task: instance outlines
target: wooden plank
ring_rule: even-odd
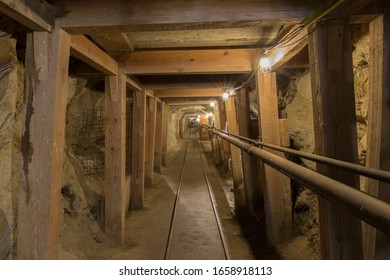
[[[126,83],[127,87],[128,87],[134,90],[138,91],[142,91],[143,89],[141,84],[135,77],[131,76],[128,76],[127,74],[126,79]]]
[[[61,212],[61,192],[62,172],[67,94],[69,55],[70,40],[69,35],[56,24],[52,33],[44,32],[36,32],[27,35],[26,64],[26,95],[24,99],[23,109],[22,152],[21,177],[18,210],[18,238],[17,255],[19,259],[58,259]]]
[[[145,186],[150,188],[153,184],[153,172],[154,160],[155,142],[156,120],[157,106],[157,102],[156,97],[147,97],[146,123],[145,156]]]
[[[241,153],[241,149],[237,147],[230,143],[232,173],[233,177],[234,195],[235,209],[237,213],[242,212],[245,207],[245,198],[243,180],[242,166]],[[226,116],[228,123],[228,129],[229,133],[239,134],[239,130],[237,120],[235,100],[235,96],[230,96],[225,102],[226,112]]]
[[[242,174],[241,151],[239,148],[231,144],[230,143],[230,147],[232,164],[233,182],[236,189],[242,182],[243,178]],[[235,103],[234,96],[230,96],[225,103],[226,113],[226,117],[228,124],[228,133],[239,134],[236,112],[236,107]]]
[[[145,92],[138,91],[133,94],[132,138],[132,163],[131,184],[130,207],[131,210],[138,210],[142,209],[143,205],[144,194],[145,168],[145,154],[146,114],[146,96]]]
[[[274,60],[277,58],[277,61],[273,62],[272,70],[274,71],[282,66],[288,62],[304,49],[307,45],[307,39],[308,31],[307,27],[303,27],[291,41],[287,41],[286,45],[279,48],[272,49],[267,55]],[[298,25],[290,31],[286,36],[290,36],[293,31],[294,33],[299,26]]]
[[[244,152],[242,154],[242,163],[244,183],[245,199],[248,210],[252,217],[258,220],[264,217],[264,200],[262,190],[258,178],[259,163],[257,159]],[[239,130],[239,135],[253,139],[257,137],[257,134],[254,134],[252,130],[250,115],[250,107],[249,94],[244,86],[236,95],[238,124]]]
[[[370,24],[370,38],[369,93],[368,125],[366,166],[389,171],[390,167],[389,159],[390,147],[388,139],[390,139],[390,131],[388,121],[390,118],[390,87],[388,82],[388,78],[390,74],[387,66],[390,56],[388,45],[390,38],[390,13],[388,8],[386,8],[383,15],[376,18]],[[364,259],[384,259],[389,251],[389,237],[376,230],[371,226],[363,224]],[[366,178],[362,186],[362,190],[367,192],[384,200],[390,203],[389,188],[389,184]]]
[[[230,146],[228,142],[219,138],[219,142],[221,157],[222,160],[226,171],[229,167],[228,164],[228,160],[230,156]],[[225,103],[223,102],[218,102],[215,109],[218,110],[215,112],[219,114],[220,129],[225,130],[227,121],[226,114],[226,110]]]
[[[285,0],[271,1],[244,0],[238,2],[234,0],[199,1],[195,0],[181,1],[160,1],[156,0],[146,1],[129,1],[125,3],[120,0],[102,1],[95,1],[92,6],[89,2],[74,0],[63,2],[64,8],[68,13],[61,20],[62,27],[74,34],[79,34],[95,32],[110,32],[114,30],[127,31],[151,31],[144,26],[155,26],[156,31],[161,30],[171,30],[179,24],[181,29],[187,30],[193,25],[197,25],[195,29],[236,27],[240,23],[247,26],[249,21],[254,21],[258,24],[267,26],[271,24],[291,22],[296,23],[317,13],[324,5],[314,1],[306,0],[297,0],[293,2]]]
[[[166,166],[166,160],[167,142],[167,134],[168,126],[169,110],[170,106],[168,103],[164,102],[162,104],[163,113],[162,114],[162,157],[162,165],[165,166]]]
[[[191,97],[221,97],[223,92],[223,88],[202,88],[200,89],[196,88],[194,89],[174,89],[162,90],[154,91],[156,96],[160,98],[175,98],[182,97],[180,98]]]
[[[118,63],[107,54],[99,48],[92,42],[83,35],[71,35],[71,55],[72,55],[88,64],[94,68],[109,76],[118,76]]]
[[[105,233],[111,239],[121,245],[125,242],[125,199],[124,195],[125,191],[125,181],[126,149],[125,145],[126,139],[126,77],[123,75],[118,76],[110,76],[106,77],[105,102],[105,110],[107,120],[105,134]]]
[[[34,31],[46,31],[51,32],[53,29],[52,22],[48,22],[45,18],[46,16],[40,12],[42,10],[37,7],[31,8],[30,5],[32,4],[30,0],[29,4],[22,0],[0,0],[0,12],[15,20],[24,26]]]
[[[272,245],[279,244],[289,239],[292,235],[292,218],[291,214],[292,210],[290,196],[292,191],[285,188],[283,175],[274,169],[267,165],[261,164],[260,169],[261,182],[264,195],[264,203],[267,238]],[[262,140],[267,143],[279,145],[280,138],[279,133],[277,92],[276,77],[275,72],[266,73],[256,72],[256,85],[258,92],[259,124],[259,134]],[[272,152],[281,156],[281,154],[271,151]]]
[[[251,72],[253,68],[253,57],[257,55],[257,49],[226,49],[224,50],[212,49],[210,50],[186,50],[164,51],[139,51],[130,53],[126,60],[121,62],[121,66],[125,74],[186,74],[190,73],[195,74],[210,73],[242,73]]]
[[[134,51],[134,47],[133,44],[130,39],[126,33],[116,33],[113,32],[109,33],[96,33],[90,34],[92,40],[104,50],[109,53],[116,52],[130,52]]]
[[[312,87],[314,122],[316,154],[351,162],[358,163],[356,121],[352,61],[352,50],[349,27],[343,20],[332,20],[312,27],[313,31],[309,34],[309,52]],[[362,259],[361,221],[329,201],[319,197],[321,248],[322,259]],[[355,188],[359,188],[358,176],[334,168],[318,165],[317,170],[322,173]]]
[[[163,124],[163,120],[162,122],[163,116],[163,108],[164,104],[160,101],[161,102],[157,102],[156,121],[155,145],[154,154],[154,163],[153,168],[155,172],[161,172],[162,158],[162,144]]]

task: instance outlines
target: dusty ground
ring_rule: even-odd
[[[164,259],[175,196],[180,177],[180,172],[184,159],[182,153],[172,154],[167,160],[168,166],[162,169],[161,174],[154,173],[154,187],[145,189],[144,210],[128,213],[126,220],[126,241],[123,247],[118,246],[104,236],[88,207],[85,198],[77,197],[84,195],[81,190],[73,193],[73,203],[79,199],[77,211],[65,211],[63,215],[63,228],[61,236],[62,243],[60,255],[60,259]],[[306,236],[298,235],[275,250],[270,247],[266,241],[264,221],[256,222],[252,219],[247,217],[236,217],[227,199],[222,184],[227,188],[232,185],[230,172],[222,173],[212,164],[208,164],[206,170],[216,200],[220,219],[229,253],[231,259],[317,259],[318,255],[313,252],[312,245]],[[202,156],[204,162],[212,163],[212,157],[209,152]],[[69,193],[64,198],[64,205],[69,202]],[[199,212],[203,208],[198,208]]]

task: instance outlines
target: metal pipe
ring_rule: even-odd
[[[288,160],[244,142],[236,138],[219,131],[202,126],[211,133],[215,134],[243,150],[249,154],[260,158],[263,162],[276,169],[282,173],[298,181],[318,194],[340,206],[366,222],[387,234],[390,235],[390,204],[387,203],[375,197],[363,192],[330,178],[292,162]]]
[[[218,131],[223,132],[227,134],[252,143],[253,144],[265,147],[282,152],[297,156],[320,163],[326,164],[346,170],[350,171],[356,174],[382,181],[390,184],[390,172],[373,168],[368,167],[357,164],[352,163],[334,159],[322,156],[311,154],[304,152],[291,149],[271,144],[266,143],[227,132],[214,128]]]

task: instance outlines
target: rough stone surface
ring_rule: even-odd
[[[362,25],[360,26],[355,26],[352,31],[352,41],[354,49],[352,54],[353,60],[354,81],[355,89],[356,109],[358,144],[358,148],[359,160],[361,164],[365,164],[367,145],[367,128],[368,106],[369,75],[368,64],[369,66],[369,29],[368,25]]]
[[[19,174],[21,127],[21,107],[23,99],[24,87],[24,69],[21,63],[17,62],[16,51],[16,40],[5,37],[0,38],[0,160],[0,210],[3,222],[0,227],[0,238],[7,240],[2,245],[0,252],[0,259],[7,258],[12,258],[12,251],[16,238],[17,210],[19,179]]]
[[[183,117],[201,114],[207,114],[206,106],[171,106],[169,113],[168,121],[167,140],[167,153],[173,152],[177,152],[180,147],[180,140],[181,142],[180,135],[180,122]]]

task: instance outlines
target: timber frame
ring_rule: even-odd
[[[283,0],[273,6],[267,1],[245,0],[245,5],[237,5],[235,0],[215,0],[221,5],[214,11],[202,2],[191,0],[198,10],[191,15],[189,7],[173,0],[174,8],[165,1],[154,1],[159,8],[152,11],[141,1],[132,1],[128,7],[145,13],[125,15],[119,1],[97,1],[93,8],[85,1],[70,0],[65,1],[70,13],[51,18],[22,0],[0,0],[0,13],[11,18],[30,30],[26,41],[26,94],[23,105],[22,165],[18,217],[18,259],[58,259],[61,204],[61,187],[68,73],[70,56],[82,61],[94,69],[105,81],[105,105],[107,117],[105,152],[105,231],[108,237],[120,244],[125,243],[125,216],[127,211],[142,209],[144,188],[153,184],[153,170],[159,171],[166,164],[169,106],[176,104],[203,104],[220,96],[225,87],[213,82],[183,82],[176,84],[158,84],[154,88],[145,86],[139,77],[153,75],[242,75],[254,73],[260,111],[257,129],[244,127],[248,120],[248,101],[239,97],[230,97],[226,103],[219,102],[215,109],[218,119],[217,126],[224,130],[226,126],[233,132],[250,136],[257,132],[265,142],[280,144],[279,121],[276,96],[276,70],[284,67],[310,68],[311,73],[317,133],[316,144],[318,153],[356,162],[356,131],[342,129],[354,122],[354,108],[343,105],[353,103],[353,84],[341,80],[340,76],[351,78],[351,48],[345,39],[349,35],[348,24],[370,23],[370,117],[368,141],[367,165],[390,171],[388,155],[390,131],[386,123],[390,115],[388,79],[389,75],[385,62],[389,59],[388,45],[390,39],[389,12],[386,6],[379,12],[371,13],[370,4],[377,1],[359,0],[348,6],[342,6],[337,15],[340,19],[330,21],[321,26],[312,23],[301,28],[294,42],[282,48],[282,55],[267,74],[256,70],[259,55],[271,42],[259,45],[199,48],[139,50],[129,34],[146,31],[155,33],[164,29],[202,30],[232,28],[229,22],[234,21],[236,27],[248,31],[252,25],[259,29],[282,22],[285,26],[273,37],[274,43],[289,34],[316,10],[311,0],[299,0],[300,5],[292,6]],[[219,138],[221,159],[227,169],[228,157],[232,158],[235,185],[253,216],[259,218],[265,216],[268,238],[273,246],[285,241],[292,235],[291,204],[286,195],[289,191],[289,183],[282,174],[256,161],[257,170],[248,167],[253,161]],[[370,228],[363,225],[363,237],[355,232],[360,232],[360,221],[352,219],[330,203],[321,201],[321,233],[323,258],[364,258],[380,257],[380,248],[389,238]],[[126,87],[135,91],[133,95],[132,167],[131,178],[125,176],[125,107]],[[386,186],[367,180],[361,188],[384,199],[389,196]],[[358,188],[356,178],[319,168],[322,172]],[[337,116],[342,126],[341,132],[334,124],[322,130],[329,114]],[[334,240],[353,240],[353,245],[346,247]],[[242,178],[252,177],[243,188],[239,188]],[[119,16],[101,15],[106,8]],[[339,142],[330,143],[340,131],[342,135]],[[330,76],[337,78],[336,88],[332,87]],[[322,42],[332,51],[333,57],[323,48]],[[366,6],[369,14],[357,14]],[[262,175],[258,178],[252,179],[258,169]],[[347,93],[338,99],[339,89]],[[337,148],[333,155],[329,145]],[[111,32],[115,33],[111,38],[104,35]],[[89,16],[83,14],[90,7]],[[247,93],[244,87],[239,95]],[[328,101],[329,95],[337,97]],[[341,32],[343,36],[332,36]]]

